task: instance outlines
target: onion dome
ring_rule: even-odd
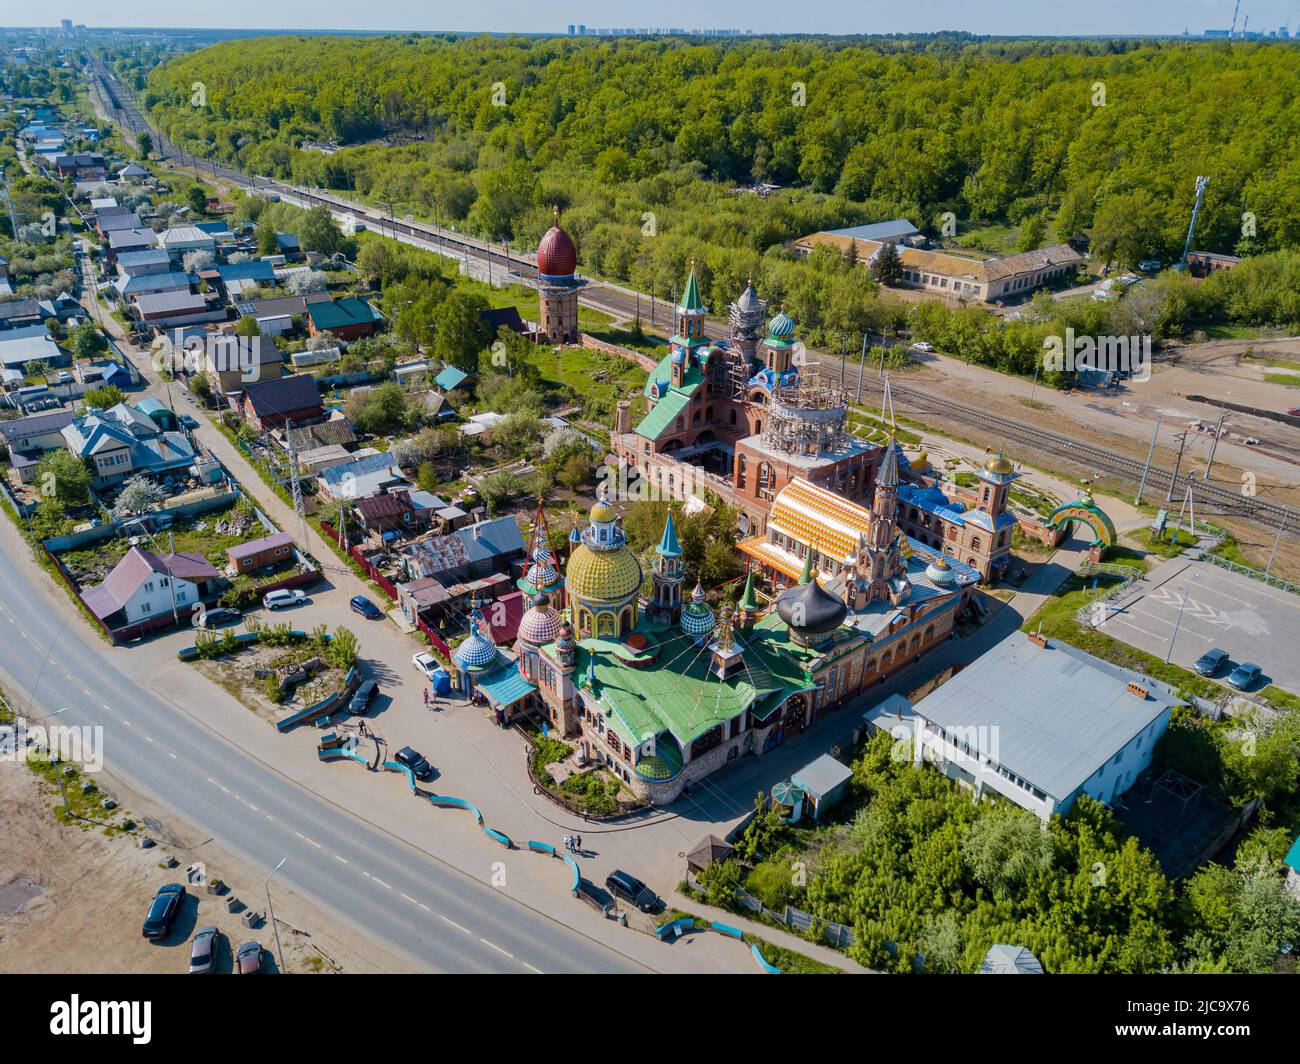
[[[928,452],[923,448],[910,463],[911,468],[918,471],[926,470],[930,468],[930,463],[928,457]]]
[[[558,586],[561,581],[560,573],[553,563],[554,557],[551,551],[544,546],[538,548],[534,553],[534,563],[530,565],[525,574],[524,581],[528,586],[525,590],[536,592],[548,591]]]
[[[603,523],[614,521],[617,516],[616,512],[613,507],[604,497],[599,499],[590,512],[590,519],[592,522]]]
[[[567,567],[566,586],[571,597],[578,601],[592,603],[619,603],[634,597],[640,589],[643,581],[642,569],[634,553],[625,543],[614,549],[594,550],[583,542],[575,549]]]
[[[752,278],[747,281],[747,286],[737,302],[737,306],[740,311],[747,313],[753,313],[761,310],[761,302],[753,285]]]
[[[554,213],[554,223],[543,236],[537,248],[536,257],[538,272],[543,278],[568,279],[572,277],[576,268],[576,249],[570,237],[559,225],[558,209]]]
[[[573,637],[572,629],[567,622],[561,622],[555,641],[555,646],[558,651],[565,652],[572,652],[576,647],[576,642]]]
[[[995,455],[991,455],[984,464],[984,470],[989,473],[1000,475],[1005,475],[1013,473],[1013,465],[1000,451]]]
[[[926,576],[934,584],[941,587],[951,585],[956,580],[956,574],[948,562],[945,555],[939,554],[926,569]]]
[[[833,631],[841,625],[847,614],[847,607],[842,601],[822,588],[816,579],[785,590],[777,600],[776,607],[778,615],[796,633],[802,636],[815,636]]]
[[[697,583],[690,602],[683,607],[681,617],[681,626],[683,633],[699,641],[712,633],[716,626],[716,619],[713,611],[706,602],[702,587]]]
[[[795,322],[782,309],[768,323],[769,338],[776,340],[788,340],[793,337],[795,330]]]
[[[481,669],[493,663],[497,656],[497,647],[481,633],[476,618],[471,624],[471,633],[458,647],[453,656],[454,662],[463,668],[471,670]]]
[[[523,615],[518,626],[518,638],[537,647],[554,641],[561,630],[562,620],[559,614],[550,604],[549,597],[543,593],[538,593],[533,600],[533,604]]]

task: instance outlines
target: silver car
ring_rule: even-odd
[[[189,970],[189,974],[209,974],[213,971],[219,945],[220,931],[214,926],[207,926],[197,930],[192,940],[192,944]]]

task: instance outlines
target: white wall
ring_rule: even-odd
[[[152,619],[159,616],[171,616],[173,601],[169,577],[165,574],[152,574],[133,594],[125,606],[125,618],[127,623],[135,623]],[[175,603],[178,610],[186,615],[193,603],[199,600],[196,587],[191,581],[175,578]]]

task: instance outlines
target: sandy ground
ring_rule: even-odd
[[[0,761],[0,807],[5,810],[5,830],[0,836],[0,973],[186,973],[189,959],[189,939],[197,928],[215,924],[222,933],[217,972],[230,973],[232,951],[248,941],[259,941],[267,970],[278,971],[274,931],[268,922],[254,928],[244,927],[239,913],[228,913],[224,899],[193,885],[170,936],[156,944],[143,939],[140,928],[152,894],[162,883],[185,882],[187,867],[199,861],[258,913],[267,910],[262,875],[254,875],[241,862],[178,826],[154,819],[155,810],[101,773],[97,781],[159,845],[142,850],[132,834],[107,834],[99,824],[61,823],[53,813],[60,805],[59,791],[19,762]],[[417,970],[411,962],[374,946],[336,917],[327,916],[274,882],[272,886],[286,970],[292,973],[355,973]],[[180,862],[173,870],[160,867],[160,860],[170,853]],[[117,809],[103,819],[119,824],[123,814]]]

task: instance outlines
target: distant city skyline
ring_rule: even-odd
[[[231,0],[217,8],[178,7],[167,0],[125,0],[112,8],[112,26],[105,22],[106,8],[89,0],[71,0],[40,20],[28,12],[28,23],[2,21],[10,26],[57,27],[64,18],[91,28],[169,28],[496,32],[566,34],[569,24],[604,27],[678,27],[686,30],[731,29],[757,33],[874,34],[961,31],[977,34],[1044,36],[1111,35],[1200,35],[1207,29],[1227,29],[1232,23],[1234,0],[1094,0],[1086,4],[1047,3],[1042,0],[1007,0],[983,7],[960,0],[932,0],[924,4],[902,5],[884,0],[809,0],[795,5],[787,0],[716,0],[703,4],[686,0],[665,0],[652,6],[640,0],[607,0],[598,5],[578,2],[543,6],[518,0],[485,0],[460,10],[437,11],[416,0],[388,0],[365,8],[338,0],[322,0],[289,13],[255,0]],[[1300,26],[1300,0],[1242,0],[1238,30],[1248,16],[1250,31],[1267,33],[1289,23],[1293,35]]]

